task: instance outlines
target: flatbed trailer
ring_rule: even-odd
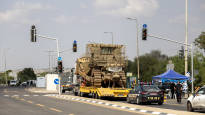
[[[90,94],[90,96],[91,94],[93,98],[99,99],[107,97],[110,98],[108,97],[113,98],[126,98],[129,92],[129,89],[123,88],[103,88],[89,87],[81,86],[79,90],[79,96],[83,96],[82,97]]]

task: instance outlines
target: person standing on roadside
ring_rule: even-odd
[[[181,103],[181,96],[182,90],[182,86],[179,81],[178,82],[175,88],[176,89],[177,101],[179,103]]]
[[[175,89],[175,83],[173,81],[170,86],[171,92],[171,99],[172,99],[176,98],[174,97]]]

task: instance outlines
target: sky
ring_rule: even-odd
[[[112,44],[112,35],[104,32],[113,32],[114,44],[121,44],[126,46],[126,54],[130,60],[133,60],[136,55],[136,47],[137,29],[138,27],[139,51],[140,56],[153,50],[159,50],[164,54],[170,56],[177,55],[178,51],[181,47],[181,45],[168,42],[149,37],[144,41],[141,40],[141,32],[143,23],[148,25],[148,34],[158,36],[182,42],[185,42],[185,0],[0,0],[0,71],[5,71],[5,61],[6,63],[6,69],[21,69],[26,67],[39,68],[48,68],[49,64],[49,50],[54,51],[56,50],[56,41],[43,39],[38,37],[36,43],[32,43],[30,40],[30,31],[31,25],[35,24],[37,30],[37,34],[57,38],[59,42],[60,51],[67,50],[59,55],[63,58],[63,64],[65,68],[74,67],[76,59],[82,56],[85,52],[86,43],[101,43]],[[194,39],[198,37],[201,32],[205,30],[205,0],[188,0],[188,43],[193,43]],[[56,65],[56,53],[52,51],[50,59],[51,60],[50,64],[52,67]],[[72,53],[72,44],[75,39],[78,45],[78,53]],[[138,26],[136,26],[136,21],[126,19],[129,17],[138,19]]]

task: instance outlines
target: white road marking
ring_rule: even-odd
[[[98,102],[98,104],[102,104],[104,102]]]
[[[147,110],[140,110],[140,112],[147,112]]]
[[[152,114],[160,114],[160,112],[152,112]]]
[[[123,106],[119,108],[125,109],[127,107]]]
[[[35,96],[40,96],[38,95],[32,95]]]
[[[119,105],[112,105],[113,107],[117,107]]]
[[[20,95],[13,95],[15,97]]]
[[[108,103],[104,104],[107,105],[111,105]]]
[[[133,110],[132,111],[136,110],[136,108],[129,108],[129,110]]]
[[[85,100],[88,102],[90,102],[90,100]]]
[[[5,97],[9,97],[9,95],[4,95]]]
[[[92,103],[96,103],[96,101],[92,101]]]
[[[22,95],[25,96],[30,96],[28,95]]]

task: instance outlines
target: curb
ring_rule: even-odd
[[[135,108],[133,107],[123,106],[117,105],[119,104],[114,104],[103,102],[99,100],[100,101],[93,100],[85,99],[70,97],[62,95],[53,94],[49,94],[44,96],[48,96],[66,99],[76,101],[78,101],[90,103],[99,104],[112,107],[125,110],[134,111],[143,113],[147,113],[155,115],[177,115],[175,114],[171,114],[163,112],[159,112],[147,110]]]

